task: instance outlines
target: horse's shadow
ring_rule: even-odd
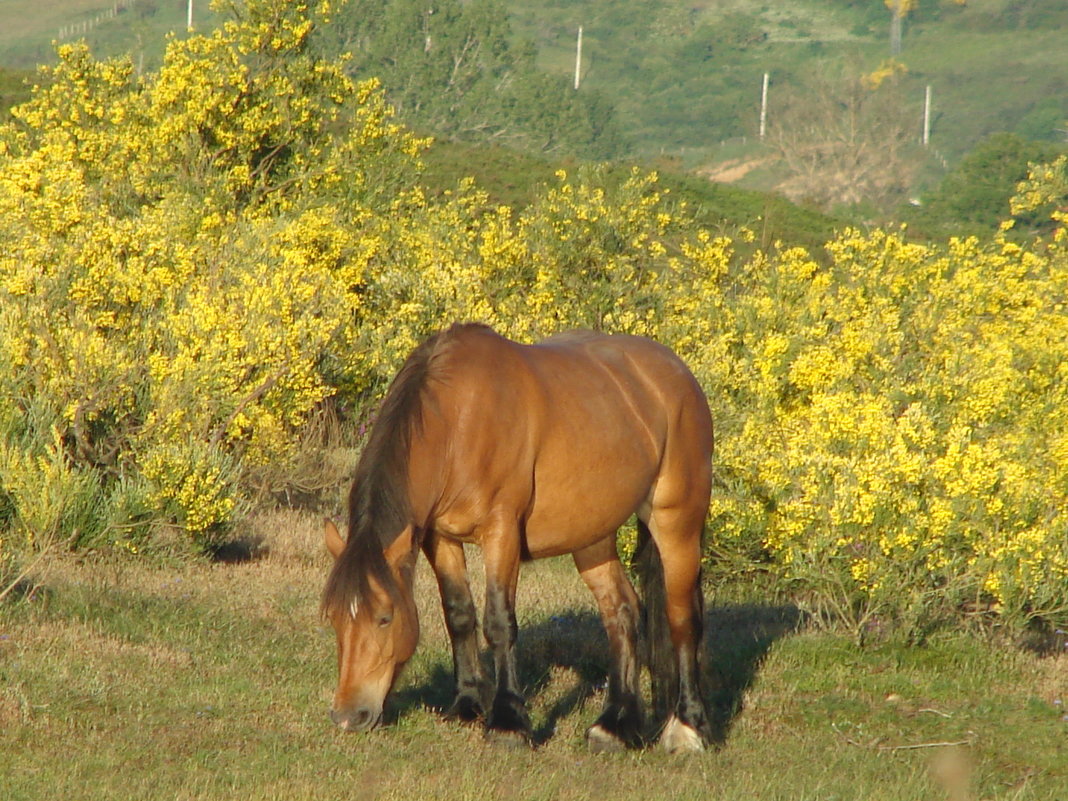
[[[519,675],[531,706],[547,710],[535,716],[534,742],[539,745],[551,738],[559,721],[579,709],[604,686],[609,666],[608,642],[599,618],[593,611],[567,612],[520,628],[517,647]],[[743,699],[774,642],[797,631],[803,616],[796,607],[747,604],[715,606],[706,611],[703,663],[703,684],[711,715],[715,745],[725,744],[732,726],[743,707]],[[443,711],[452,701],[453,685],[450,663],[438,661],[424,681],[398,689],[392,701],[391,717],[401,717],[420,706]],[[561,670],[568,675],[560,681]],[[645,734],[652,738],[655,730]]]

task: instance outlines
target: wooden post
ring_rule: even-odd
[[[761,140],[765,139],[766,129],[767,107],[767,102],[769,82],[769,73],[765,72],[763,76],[762,95],[761,104],[759,134]]]
[[[583,27],[579,26],[577,38],[574,83],[574,89],[577,91],[580,85],[581,75],[582,42],[583,36]]]
[[[926,148],[929,144],[931,112],[932,90],[931,85],[927,85],[925,92],[924,120],[922,144]]]

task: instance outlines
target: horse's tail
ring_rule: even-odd
[[[643,601],[642,619],[645,636],[645,656],[650,675],[652,695],[652,708],[656,720],[663,721],[673,712],[672,704],[678,693],[678,676],[667,617],[664,572],[658,548],[646,524],[638,518],[637,525],[638,532],[635,560]]]

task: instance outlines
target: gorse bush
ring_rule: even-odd
[[[61,47],[58,66],[46,71],[46,83],[0,132],[0,276],[4,446],[0,482],[16,528],[30,540],[72,530],[71,507],[95,510],[77,528],[87,543],[99,537],[136,547],[130,522],[171,521],[208,542],[230,519],[244,496],[241,480],[246,466],[287,458],[306,414],[333,391],[322,368],[326,348],[342,344],[357,309],[369,244],[359,235],[365,219],[387,210],[390,195],[410,173],[419,142],[395,124],[374,83],[355,85],[339,69],[309,56],[308,39],[320,10],[304,4],[251,2],[239,18],[211,35],[171,42],[161,72],[138,81],[128,62],[94,60],[82,45]],[[351,384],[361,382],[358,364],[346,369]]]
[[[480,320],[526,342],[576,325],[646,335],[675,348],[691,365],[709,395],[717,425],[716,485],[707,558],[712,571],[771,571],[810,603],[865,633],[875,622],[899,625],[915,636],[964,611],[994,613],[1012,625],[1058,620],[1068,607],[1068,260],[1063,233],[1049,243],[957,240],[940,247],[909,243],[900,232],[843,233],[819,261],[802,249],[779,249],[740,259],[730,239],[698,229],[685,206],[639,170],[622,181],[595,167],[560,173],[524,208],[494,207],[471,180],[434,199],[419,187],[420,141],[394,123],[375,83],[354,84],[308,45],[327,5],[253,0],[222,30],[171,43],[161,72],[138,80],[126,62],[96,62],[82,46],[65,47],[47,82],[0,132],[0,520],[3,553],[61,538],[81,546],[140,548],[158,525],[176,526],[207,547],[220,539],[273,465],[309,463],[299,451],[306,423],[332,394],[355,410],[373,399],[417,342],[455,320]],[[1065,204],[1062,162],[1033,173],[1017,204]]]
[[[726,307],[732,376],[722,387],[741,429],[722,432],[719,469],[732,490],[714,501],[721,547],[734,552],[759,540],[785,576],[801,584],[861,631],[874,618],[896,617],[917,636],[955,610],[993,605],[1018,624],[1032,615],[1063,614],[1068,584],[1065,441],[1068,271],[1061,245],[1041,255],[1007,242],[952,241],[945,249],[909,244],[898,234],[847,234],[828,246],[834,262],[824,269],[796,249],[750,266]]]

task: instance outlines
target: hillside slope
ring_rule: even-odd
[[[557,0],[507,0],[514,26],[538,44],[545,67],[566,72],[574,71],[576,31],[583,25],[583,86],[601,90],[616,102],[621,119],[638,150],[710,150],[725,141],[757,133],[762,75],[770,72],[769,117],[830,62],[852,61],[862,70],[875,70],[889,55],[889,14],[882,0],[791,0],[774,4],[761,0],[602,0],[597,3],[564,3]],[[1068,47],[1063,46],[1068,23],[1068,5],[1060,0],[970,0],[962,7],[954,0],[922,0],[905,25],[902,52],[896,57],[906,68],[901,91],[911,101],[916,137],[920,137],[924,86],[932,85],[934,102],[932,142],[947,158],[956,158],[989,132],[1009,131],[1037,139],[1057,139],[1068,115]]]
[[[533,42],[540,68],[573,80],[577,30],[584,28],[579,93],[613,111],[618,140],[602,152],[646,160],[668,156],[683,168],[751,188],[780,191],[829,207],[862,199],[885,210],[930,187],[989,134],[1006,131],[1030,140],[1063,141],[1068,123],[1068,3],[1056,0],[921,0],[903,26],[902,48],[890,69],[890,14],[882,0],[689,0],[685,4],[672,0],[500,0],[516,43]],[[52,58],[52,42],[85,36],[96,54],[128,53],[140,69],[156,64],[168,35],[184,36],[189,0],[43,0],[5,0],[0,7],[0,67],[25,69]],[[806,124],[830,140],[847,134],[829,132],[834,121],[820,120],[816,111],[854,103],[862,126],[877,132],[894,129],[893,140],[870,137],[859,145],[886,175],[863,183],[847,171],[839,176],[839,187],[813,187],[810,175],[789,172],[790,148],[820,151],[825,143],[788,141]],[[893,86],[867,98],[860,79],[884,69]],[[203,0],[194,0],[193,26],[201,31],[219,21]],[[767,112],[768,138],[758,138],[763,74],[770,76]],[[932,92],[929,146],[920,147],[926,87]],[[338,39],[359,43],[367,31],[338,30]],[[810,169],[820,176],[839,169],[841,165],[818,163]],[[341,15],[338,27],[359,25],[360,14]],[[840,93],[854,91],[852,101],[844,102]],[[569,155],[557,148],[553,159]],[[896,160],[882,157],[893,149]]]

